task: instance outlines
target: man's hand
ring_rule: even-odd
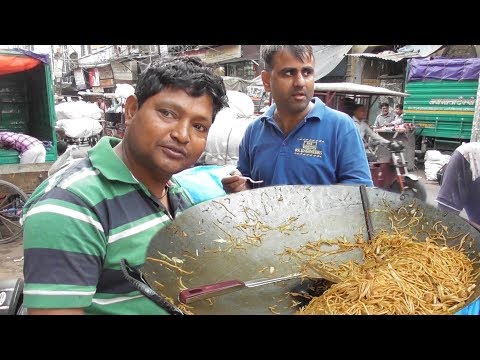
[[[222,185],[223,185],[223,189],[228,193],[234,193],[249,189],[249,186],[246,179],[242,177],[242,175],[238,170],[234,170],[230,175],[221,179]]]

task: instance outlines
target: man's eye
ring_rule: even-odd
[[[209,129],[205,126],[200,124],[196,124],[195,126],[194,124],[194,128],[201,132],[207,132],[208,130]]]
[[[160,110],[159,111],[159,112],[162,116],[167,117],[173,117],[173,113],[167,110],[162,110],[164,109]]]

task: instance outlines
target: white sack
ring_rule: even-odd
[[[444,164],[448,163],[451,157],[450,155],[441,154],[438,150],[428,150],[425,155],[425,171],[426,179],[432,181],[437,181],[437,174],[440,169]]]
[[[239,154],[239,146],[248,125],[251,122],[257,117],[254,113],[254,105],[252,99],[247,95],[241,92],[228,90],[227,95],[229,107],[223,109],[218,113],[212,126],[210,129],[207,141],[206,148],[199,161],[208,165],[231,165],[236,166]]]
[[[73,102],[63,102],[55,105],[55,109],[57,120],[71,119],[84,118],[89,118],[97,120],[100,120],[102,111],[96,104],[82,101],[75,101]]]
[[[84,138],[96,135],[100,133],[103,129],[101,124],[96,120],[89,118],[78,118],[74,119],[65,119],[57,121],[56,126],[65,130],[66,136],[73,138]]]

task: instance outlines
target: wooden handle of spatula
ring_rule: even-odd
[[[190,288],[183,290],[179,293],[179,301],[185,304],[187,304],[212,297],[242,289],[246,286],[245,283],[239,280],[230,280],[201,286],[200,287]]]

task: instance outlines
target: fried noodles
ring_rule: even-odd
[[[347,275],[344,281],[334,285],[321,296],[315,298],[306,306],[300,309],[297,313],[306,315],[323,314],[450,314],[463,307],[475,288],[475,282],[478,274],[474,274],[473,261],[468,258],[462,249],[436,245],[435,241],[428,238],[425,242],[414,241],[412,233],[406,231],[389,234],[382,231],[369,242],[355,244],[364,251],[364,263],[360,265],[351,261],[340,265],[339,271]]]

